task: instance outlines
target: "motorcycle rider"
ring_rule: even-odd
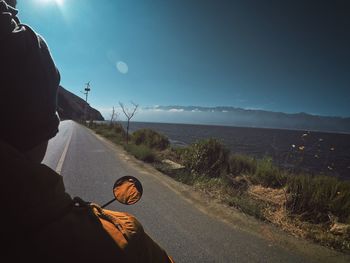
[[[87,203],[78,198],[73,199],[66,193],[61,176],[41,163],[47,148],[48,140],[58,133],[59,118],[56,114],[56,99],[60,80],[60,76],[44,39],[33,31],[29,26],[21,24],[17,17],[16,0],[0,0],[0,117],[1,121],[0,134],[0,172],[1,224],[0,237],[2,245],[0,255],[0,262],[16,262],[23,260],[31,262],[173,262],[166,252],[147,235],[138,221],[129,214],[101,209],[99,206]]]

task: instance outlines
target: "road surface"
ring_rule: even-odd
[[[191,193],[190,188],[172,180],[124,153],[119,147],[114,146],[106,141],[96,137],[93,132],[82,126],[71,121],[63,121],[60,125],[60,133],[50,141],[47,153],[43,162],[60,173],[63,177],[67,192],[73,197],[78,196],[88,201],[93,201],[102,205],[113,198],[112,189],[115,180],[125,175],[132,175],[138,178],[143,184],[144,193],[141,201],[133,206],[124,206],[115,202],[107,208],[125,211],[135,215],[143,225],[145,229],[174,259],[177,263],[184,262],[294,262],[346,262],[347,257],[321,247],[289,238],[275,238],[282,233],[272,231],[270,226],[257,222],[250,218],[243,215],[236,215],[236,223],[230,222],[230,216],[220,212],[220,207],[202,202]],[[255,232],[242,228],[238,222],[253,222],[254,229],[262,230]]]

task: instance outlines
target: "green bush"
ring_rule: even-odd
[[[125,138],[126,133],[122,125],[118,123],[108,124],[101,124],[93,123],[95,124],[91,127],[88,127],[92,129],[96,132],[96,133],[118,144],[122,144]]]
[[[122,137],[126,137],[126,132],[122,125],[118,123],[114,123],[116,124],[113,124],[112,129],[115,133],[121,135]]]
[[[273,163],[272,158],[264,157],[266,158],[261,159],[257,161],[257,165],[255,173],[251,176],[252,182],[256,184],[259,184],[265,187],[270,187],[277,188],[285,186],[285,185],[287,178],[286,172],[280,169],[276,166]]]
[[[141,145],[129,144],[124,146],[126,150],[136,157],[136,158],[146,162],[152,163],[152,162],[156,161],[156,156],[152,149],[144,145]]]
[[[228,172],[228,168],[229,150],[224,147],[224,145],[215,139],[205,139],[207,140],[202,140],[190,145],[190,146],[185,149],[182,155],[183,160],[183,164],[191,171],[200,175],[205,175],[211,177],[217,177]]]
[[[290,194],[290,199],[287,204],[287,207],[291,213],[303,215],[302,218],[316,223],[329,221],[329,213],[330,213],[338,218],[340,222],[350,223],[350,182],[342,181],[333,177],[320,175],[316,176],[306,175],[296,175],[289,178],[287,184],[287,190]]]
[[[161,134],[160,134],[153,130],[149,129],[142,129],[135,131],[132,135],[132,139],[136,145],[145,145],[153,149],[163,150],[167,148],[168,147],[170,143],[167,137]]]
[[[255,173],[257,168],[257,161],[253,158],[248,156],[242,155],[231,155],[229,161],[229,165],[230,173],[233,175],[250,174],[250,175]]]
[[[183,159],[183,154],[185,153],[186,149],[186,147],[171,146],[168,152],[166,152],[167,158],[179,163],[182,163]]]
[[[264,208],[264,205],[246,195],[233,195],[228,198],[227,198],[226,202],[231,206],[235,207],[243,212],[247,214],[255,217],[262,220],[266,220],[263,212]]]
[[[98,128],[96,131],[96,133],[102,135],[102,136],[107,138],[110,139],[114,138],[116,135],[113,131],[107,128],[103,128],[105,127],[101,128]]]
[[[173,169],[169,167],[170,166],[160,162],[155,162],[153,165],[155,168],[163,173],[164,173],[177,181],[188,185],[192,185],[197,182],[198,178],[198,176],[192,174],[185,169]]]

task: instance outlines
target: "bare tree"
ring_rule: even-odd
[[[119,102],[120,107],[121,107],[123,112],[125,115],[127,119],[127,125],[126,138],[126,142],[128,145],[129,137],[129,127],[130,121],[134,116],[137,110],[139,105],[132,102],[133,108],[132,110],[128,109],[123,103]]]
[[[112,114],[110,114],[111,118],[110,119],[110,126],[112,126],[116,120],[118,116],[118,114],[115,110],[115,109],[114,105],[112,109]]]

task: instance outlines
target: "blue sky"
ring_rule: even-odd
[[[83,97],[82,91],[86,82],[91,81],[92,89],[89,100],[92,106],[101,110],[107,117],[109,109],[120,101],[126,103],[133,101],[144,107],[159,105],[229,106],[277,111],[291,113],[304,112],[332,116],[350,116],[350,15],[350,5],[343,1],[226,1],[188,0],[178,1],[80,0],[18,0],[19,16],[22,22],[30,25],[46,39],[62,77],[61,84],[70,91]]]

